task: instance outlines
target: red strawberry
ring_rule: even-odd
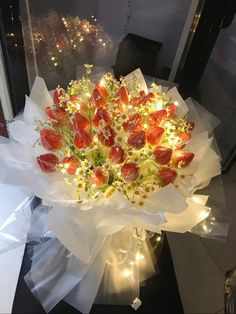
[[[110,160],[114,163],[119,164],[124,162],[125,158],[125,154],[124,150],[121,146],[117,145],[114,145],[111,149],[109,155]]]
[[[71,128],[75,131],[79,130],[83,130],[87,128],[89,126],[89,122],[87,118],[80,114],[81,113],[76,112],[75,114],[74,112],[72,119]]]
[[[153,112],[149,114],[149,117],[153,123],[160,123],[167,115],[167,111],[165,109],[161,109],[163,110],[160,110]]]
[[[48,150],[57,150],[61,149],[63,145],[62,136],[61,134],[53,130],[45,129],[44,129],[40,131],[41,144]]]
[[[189,165],[193,159],[194,157],[194,153],[186,151],[176,151],[173,158],[173,164],[176,166],[180,166],[185,167]]]
[[[128,92],[125,86],[123,86],[119,89],[118,94],[118,95],[121,101],[122,102],[127,105],[129,104]]]
[[[165,186],[169,184],[174,182],[177,176],[177,172],[173,169],[166,167],[161,168],[158,172],[157,175],[160,179],[161,180],[163,185]]]
[[[96,87],[93,91],[92,96],[92,100],[93,104],[97,107],[102,107],[106,106],[107,102],[106,98],[105,98],[102,96],[97,88]]]
[[[153,98],[154,98],[154,94],[152,93],[151,92],[146,95],[144,91],[143,90],[139,92],[140,96],[139,97],[135,97],[131,99],[131,102],[133,106],[139,106],[141,104],[146,104],[148,102],[152,102]]]
[[[148,143],[152,145],[157,145],[159,142],[164,132],[164,129],[156,125],[153,125],[147,132],[146,134],[147,140]]]
[[[107,183],[108,181],[108,176],[105,175],[104,171],[100,168],[96,168],[91,172],[89,173],[88,178],[89,183],[98,187],[103,185]]]
[[[167,112],[167,118],[169,118],[169,119],[173,117],[176,111],[176,105],[172,103],[170,103],[169,105],[168,103]]]
[[[141,90],[139,93],[140,97],[145,97],[146,94],[144,90]]]
[[[79,160],[78,158],[74,156],[69,156],[71,157],[67,157],[63,159],[62,163],[66,164],[67,165],[66,169],[68,174],[70,175],[74,175],[79,165]]]
[[[167,164],[170,161],[172,153],[172,150],[173,149],[162,146],[157,146],[154,150],[153,152],[154,156],[156,162],[165,165],[163,164]]]
[[[44,154],[37,157],[37,160],[38,164],[42,171],[48,173],[57,171],[56,170],[57,165],[59,162],[59,160],[57,156],[51,153],[46,153],[48,154]]]
[[[177,149],[182,149],[189,141],[191,137],[191,133],[183,132],[181,132],[177,134],[178,140],[179,138],[179,143],[177,147]]]
[[[142,102],[145,104],[148,102],[152,102],[153,98],[154,98],[154,94],[151,92],[150,91],[147,95],[142,98]]]
[[[97,83],[95,87],[99,92],[100,95],[105,99],[106,99],[110,96],[109,95],[105,87]]]
[[[102,130],[98,135],[99,140],[103,143],[102,144],[108,147],[113,146],[115,143],[114,139],[116,134],[114,130],[111,126],[107,125],[106,127],[102,129]]]
[[[141,97],[133,97],[130,102],[134,107],[136,107],[140,105],[141,101]]]
[[[137,179],[139,175],[139,168],[137,164],[132,162],[124,164],[121,168],[121,172],[122,178],[126,181],[133,181]]]
[[[79,129],[76,134],[75,136],[74,143],[77,148],[82,149],[89,147],[92,143],[93,137],[92,139],[92,135],[85,130],[81,129]]]
[[[61,108],[55,109],[50,108],[52,107],[46,107],[45,110],[46,113],[50,119],[53,124],[54,125],[58,127],[63,127],[61,126],[65,125],[67,118],[66,112],[62,109]]]
[[[140,149],[144,147],[146,142],[146,135],[144,131],[142,130],[138,130],[140,131],[136,131],[132,132],[128,138],[128,144],[136,149]]]
[[[58,108],[60,103],[60,98],[63,94],[63,90],[62,89],[58,89],[56,90],[55,91],[53,97],[54,103]]]
[[[188,121],[188,126],[190,131],[192,131],[194,129],[195,125],[196,124],[192,121],[190,121],[189,123]]]
[[[95,115],[94,116],[92,121],[95,126],[98,127],[99,127],[99,122],[102,120],[109,124],[112,123],[112,120],[107,110],[102,108],[103,107],[99,107],[97,110]]]
[[[70,101],[73,102],[77,102],[78,100],[78,96],[76,95],[70,95]]]
[[[139,113],[135,113],[131,115],[130,115],[128,120],[124,122],[123,123],[122,125],[125,131],[130,132],[138,129],[141,128],[142,124],[142,117]]]

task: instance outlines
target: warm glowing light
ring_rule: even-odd
[[[123,273],[124,277],[128,278],[129,277],[131,276],[132,272],[130,269],[126,268],[127,269],[124,269]]]
[[[99,85],[102,87],[105,87],[105,79],[103,77],[100,81]]]
[[[178,101],[174,101],[174,103],[177,107],[179,105]]]
[[[203,210],[199,215],[202,221],[203,220],[205,219],[209,216],[210,212],[209,210],[208,210]]]
[[[173,134],[172,133],[168,139],[168,144],[171,146],[175,147],[179,142],[179,138],[177,137]]]
[[[156,240],[158,241],[156,242],[160,242],[161,240],[161,236],[158,236]]]
[[[139,253],[137,253],[135,258],[137,262],[138,261],[144,260],[144,255]]]
[[[148,124],[146,123],[145,122],[143,126],[145,130],[146,129],[148,128]]]
[[[51,57],[51,60],[54,61],[55,59],[55,57]]]
[[[55,67],[59,65],[58,64],[56,61],[54,64]]]
[[[207,226],[204,224],[203,225],[203,230],[207,232],[208,230]]]
[[[156,109],[159,110],[163,109],[163,103],[160,101],[156,103]]]

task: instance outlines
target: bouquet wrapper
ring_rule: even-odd
[[[156,272],[153,251],[149,240],[159,241],[159,234],[163,231],[185,232],[191,231],[203,236],[208,236],[225,239],[228,229],[228,222],[217,219],[214,212],[209,206],[208,195],[199,195],[197,190],[207,187],[211,179],[221,173],[220,157],[213,140],[213,131],[218,122],[213,116],[192,99],[183,100],[175,87],[168,90],[167,95],[178,102],[177,113],[181,118],[186,116],[195,121],[196,126],[193,131],[191,141],[186,147],[196,155],[193,161],[187,168],[180,169],[182,175],[178,177],[178,190],[172,183],[152,194],[143,208],[136,208],[116,191],[111,197],[92,201],[88,200],[82,204],[78,204],[73,187],[65,185],[61,174],[55,173],[49,177],[40,171],[35,162],[36,156],[45,152],[43,147],[31,148],[38,139],[38,134],[35,130],[35,119],[44,120],[44,107],[53,103],[51,94],[47,89],[43,79],[37,77],[29,97],[26,96],[25,112],[9,125],[10,140],[0,138],[0,178],[2,186],[11,185],[21,189],[25,196],[24,200],[3,222],[0,229],[0,253],[26,243],[26,236],[28,242],[33,243],[33,253],[31,270],[25,277],[26,283],[48,313],[59,301],[64,300],[83,313],[89,313],[93,303],[131,304],[136,310],[140,304],[138,297],[140,284]],[[143,90],[148,91],[147,83],[139,69],[125,77],[130,85],[138,80]],[[42,199],[42,204],[36,207],[31,213],[29,208],[33,194]]]

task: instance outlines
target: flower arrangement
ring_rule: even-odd
[[[208,216],[211,210],[207,205],[208,196],[196,194],[196,191],[208,185],[212,177],[220,174],[221,169],[219,156],[211,146],[212,140],[209,134],[212,117],[191,99],[184,101],[175,87],[165,91],[162,87],[152,83],[148,88],[139,68],[118,81],[108,72],[98,81],[92,82],[92,65],[85,65],[86,73],[80,80],[72,81],[66,89],[59,87],[54,92],[49,92],[43,79],[37,76],[29,97],[27,97],[23,114],[8,125],[11,140],[0,144],[0,164],[1,182],[20,186],[26,195],[35,195],[42,199],[42,204],[32,212],[32,229],[28,238],[39,243],[32,257],[32,267],[24,278],[28,286],[48,313],[62,299],[83,313],[89,313],[97,295],[105,303],[110,302],[114,304],[131,304],[136,309],[142,303],[138,298],[140,281],[146,280],[155,273],[155,269],[150,242],[158,244],[161,239],[159,235],[162,231],[185,232],[197,227],[201,235],[206,235],[213,231],[217,234],[215,221]],[[8,222],[13,223],[18,219],[9,218],[4,225],[6,229],[2,232],[3,242],[17,244],[22,243],[13,228],[8,229]]]
[[[84,198],[92,197],[97,198],[103,193],[107,198],[116,190],[123,193],[132,204],[143,206],[150,193],[158,191],[164,186],[175,182],[178,175],[178,169],[188,166],[194,157],[194,153],[183,149],[190,139],[194,123],[178,117],[176,113],[176,105],[164,92],[159,92],[157,84],[152,84],[152,88],[148,93],[140,89],[139,82],[134,82],[131,87],[123,77],[118,81],[109,73],[104,75],[100,81],[94,85],[90,78],[91,66],[86,64],[86,76],[80,80],[71,82],[66,90],[58,87],[54,93],[54,105],[45,109],[48,119],[47,121],[38,121],[38,129],[40,133],[40,144],[50,152],[37,157],[38,164],[42,171],[48,173],[56,171],[60,171],[65,174],[65,182],[77,186],[78,201],[82,202]]]

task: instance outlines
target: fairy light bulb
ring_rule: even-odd
[[[143,261],[144,259],[144,255],[139,253],[137,253],[135,257],[135,260],[139,262],[139,261]]]
[[[208,230],[208,229],[206,225],[207,224],[203,224],[203,229],[206,233]]]
[[[178,101],[174,101],[174,103],[176,106],[180,106],[179,105]]]
[[[161,240],[161,236],[158,236],[156,240],[158,242],[162,241]]]
[[[163,103],[160,101],[156,103],[155,106],[157,110],[161,110],[163,107]]]
[[[201,219],[202,220],[206,219],[209,215],[210,214],[210,210],[204,210],[201,212],[200,213],[199,215]]]
[[[123,272],[123,276],[126,278],[128,278],[132,275],[132,271],[130,269],[126,268],[125,268]]]
[[[103,77],[100,81],[99,85],[102,87],[105,87],[105,79]]]

